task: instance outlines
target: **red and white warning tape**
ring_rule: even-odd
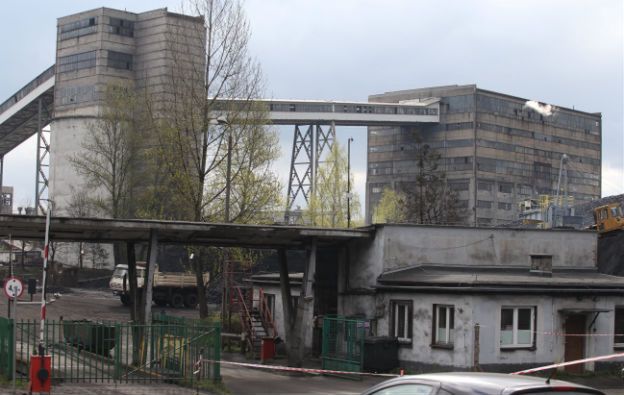
[[[320,369],[299,368],[284,366],[258,364],[218,360],[201,359],[196,362],[196,367],[201,366],[201,362],[212,363],[218,363],[227,365],[270,370],[323,374],[334,374],[355,375],[366,376],[389,377],[397,377],[403,375],[403,369],[400,374],[386,374],[332,370]],[[624,358],[624,353],[617,353],[608,355],[593,357],[577,360],[553,364],[511,373],[513,375],[529,374],[545,370],[585,363],[620,358]]]
[[[549,365],[520,371],[512,373],[513,375],[529,374],[545,370],[553,369],[555,368],[573,365],[589,362],[599,361],[620,358],[624,358],[624,353],[616,353],[618,354],[613,354],[588,358],[577,360],[559,363]]]
[[[328,374],[345,374],[365,376],[394,377],[398,377],[398,374],[388,374],[372,373],[360,372],[342,371],[319,369],[298,368],[285,366],[268,365],[247,363],[226,361],[220,360],[222,361],[203,359],[200,361],[204,362],[215,363],[215,362],[227,365],[238,366],[270,370],[286,371],[307,373]]]

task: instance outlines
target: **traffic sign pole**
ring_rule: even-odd
[[[44,344],[44,336],[46,313],[46,295],[47,275],[48,265],[49,243],[49,236],[50,220],[52,208],[51,202],[49,202],[47,210],[45,234],[44,249],[43,275],[42,278],[42,288],[41,295],[42,293],[41,304],[41,318],[39,338],[39,349],[40,355],[43,359],[45,353]]]

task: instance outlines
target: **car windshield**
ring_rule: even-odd
[[[113,273],[113,277],[118,278],[122,278],[127,274],[127,270],[126,268],[116,267]]]

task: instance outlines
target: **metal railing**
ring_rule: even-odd
[[[268,335],[274,339],[278,336],[278,334],[271,311],[269,308],[263,289],[259,289],[259,309],[261,320],[266,331]]]
[[[206,380],[220,380],[220,363],[196,364],[200,360],[220,361],[221,325],[155,314],[152,325],[129,323],[77,320],[45,321],[44,341],[47,353],[52,357],[52,381],[101,383],[110,382],[120,383],[139,382],[170,381],[186,384]],[[12,343],[13,320],[0,317],[0,373],[10,379],[13,367],[12,362],[15,357],[17,371],[23,375],[29,371],[30,358],[37,348],[39,322],[31,320],[18,321],[15,328],[16,336]],[[15,354],[11,352],[15,343]]]

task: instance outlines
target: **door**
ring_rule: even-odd
[[[564,358],[566,362],[585,358],[585,336],[578,336],[585,334],[586,320],[586,316],[581,314],[573,314],[568,316],[567,317],[565,323],[565,341]],[[584,370],[584,364],[565,366],[565,371],[571,373],[582,373]]]

